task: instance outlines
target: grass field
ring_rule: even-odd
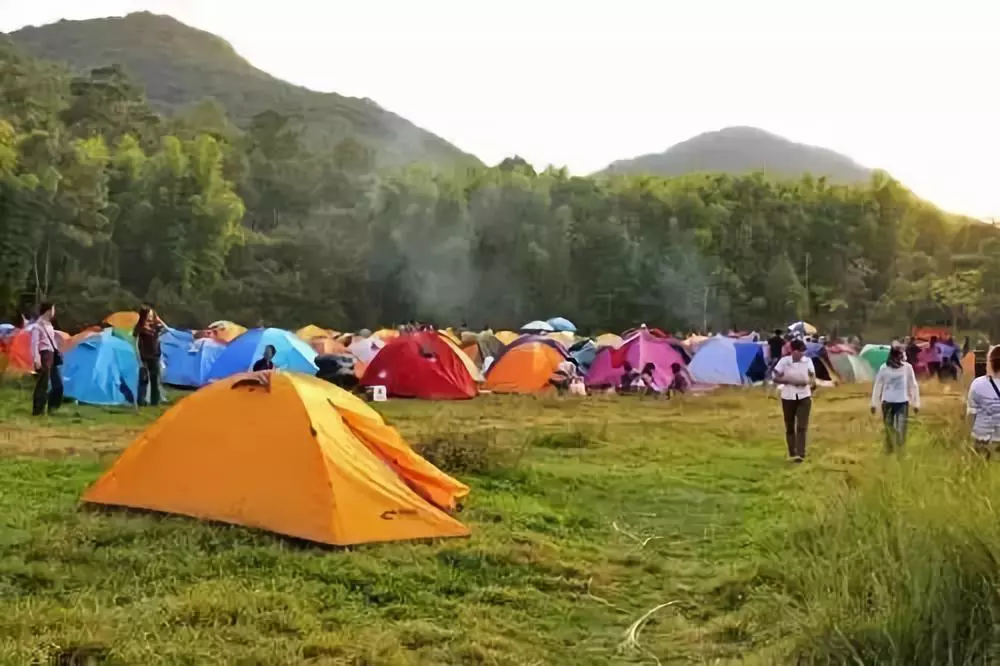
[[[905,458],[885,458],[863,388],[826,390],[816,402],[808,463],[795,467],[784,459],[779,404],[761,390],[729,391],[678,400],[485,398],[467,403],[388,402],[379,410],[410,439],[473,488],[462,518],[475,532],[469,539],[329,549],[240,528],[201,523],[184,518],[81,508],[76,499],[155,413],[70,406],[56,416],[35,421],[28,414],[28,388],[7,385],[0,395],[0,663],[495,664],[991,663],[997,638],[1000,479],[990,466],[964,450],[961,437],[961,390],[930,387]],[[631,636],[626,630],[656,608]]]

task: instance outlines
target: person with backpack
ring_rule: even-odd
[[[50,414],[61,406],[64,388],[59,368],[62,364],[62,357],[57,345],[55,329],[52,323],[56,309],[54,303],[44,302],[39,306],[39,315],[31,326],[31,343],[36,382],[33,393],[32,412],[34,416],[44,415],[47,407]]]
[[[1000,442],[1000,346],[994,346],[987,355],[987,374],[977,378],[971,383],[967,399],[967,410],[975,449],[989,458],[996,443]]]
[[[905,444],[910,407],[916,414],[920,408],[920,391],[912,365],[904,360],[904,350],[899,346],[893,346],[884,365],[879,370],[875,379],[871,400],[871,411],[873,415],[881,407],[885,430],[885,444],[887,453],[900,452]]]

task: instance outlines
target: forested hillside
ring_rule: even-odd
[[[707,132],[672,146],[664,152],[614,162],[605,170],[605,174],[648,174],[664,176],[677,176],[695,172],[715,172],[737,174],[762,171],[773,177],[798,178],[807,173],[817,177],[827,177],[834,182],[846,184],[862,183],[869,180],[871,172],[847,157],[827,149],[793,142],[760,129],[749,127],[732,127],[714,132]]]
[[[66,63],[82,73],[94,68],[121,65],[127,74],[144,86],[152,107],[170,115],[208,97],[219,100],[236,124],[245,128],[255,114],[269,110],[300,118],[309,140],[329,149],[348,136],[359,139],[375,150],[379,164],[395,165],[418,161],[449,167],[479,162],[439,137],[382,108],[370,100],[345,97],[334,93],[320,93],[281,81],[252,66],[223,39],[180,23],[171,17],[142,12],[118,18],[58,22],[46,26],[25,28],[9,35],[19,45],[35,56]]]
[[[3,44],[0,48],[0,318],[10,319],[22,302],[47,294],[60,303],[61,324],[68,329],[100,319],[105,313],[149,299],[176,325],[197,326],[216,319],[295,326],[311,322],[342,329],[412,320],[510,327],[538,317],[565,315],[586,329],[620,329],[643,321],[669,328],[769,326],[803,317],[847,332],[883,325],[902,331],[911,323],[954,320],[963,326],[1000,329],[1000,229],[951,216],[920,200],[883,172],[851,187],[809,177],[777,181],[760,174],[580,178],[557,169],[538,173],[516,158],[495,167],[444,172],[423,166],[377,171],[370,146],[349,136],[330,148],[303,140],[305,126],[276,111],[261,111],[241,130],[215,104],[207,103],[169,115],[158,114],[134,83],[113,67],[74,77]]]

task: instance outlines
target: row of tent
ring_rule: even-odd
[[[294,332],[273,328],[248,329],[228,321],[213,322],[204,331],[186,331],[168,328],[161,338],[165,384],[194,389],[249,370],[269,345],[277,350],[273,361],[278,368],[314,375],[318,372],[317,357],[328,355],[347,357],[361,386],[385,386],[388,396],[429,399],[461,399],[475,397],[482,390],[497,393],[535,393],[548,390],[550,377],[561,362],[572,358],[588,388],[612,387],[620,379],[626,361],[638,372],[649,362],[655,366],[654,378],[661,387],[671,384],[674,364],[685,366],[695,382],[714,385],[749,385],[765,379],[769,360],[766,344],[727,337],[675,339],[659,330],[642,327],[619,335],[607,333],[593,339],[576,337],[572,323],[563,318],[526,323],[522,331],[472,332],[378,330],[373,333],[343,334],[310,324]],[[103,406],[133,403],[138,389],[138,360],[131,334],[138,317],[135,313],[116,313],[105,318],[103,330],[91,330],[72,337],[60,333],[66,356],[62,372],[68,398]],[[869,382],[888,354],[888,346],[868,345],[858,354],[849,346],[809,343],[807,354],[814,359],[820,380],[848,382]],[[0,340],[0,351],[6,350],[7,366],[31,372],[30,330],[17,330]]]

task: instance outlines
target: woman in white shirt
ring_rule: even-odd
[[[793,462],[800,463],[805,459],[807,434],[812,402],[812,389],[816,383],[816,373],[812,360],[805,356],[806,345],[800,338],[790,343],[791,354],[780,359],[773,370],[773,381],[780,386],[787,448],[789,457]]]
[[[904,360],[904,350],[898,346],[893,346],[890,350],[886,363],[880,368],[876,376],[871,399],[871,411],[873,415],[881,405],[885,431],[885,444],[887,454],[902,450],[906,439],[909,410],[912,405],[915,414],[920,410],[920,393],[913,367]]]
[[[994,445],[1000,441],[1000,346],[996,346],[989,352],[987,360],[987,375],[975,379],[970,386],[967,402],[967,412],[969,416],[973,439],[977,450],[989,457]]]

